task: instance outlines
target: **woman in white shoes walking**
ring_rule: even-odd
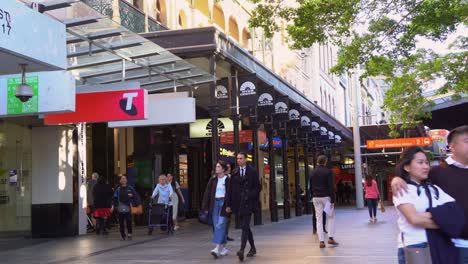
[[[372,223],[378,222],[377,221],[376,215],[377,211],[377,206],[379,199],[380,194],[377,186],[377,182],[373,179],[371,175],[366,175],[365,180],[364,186],[365,194],[365,198],[367,202],[369,213],[370,218],[369,222]]]
[[[206,188],[203,199],[202,210],[208,213],[212,220],[214,234],[212,240],[216,247],[210,253],[216,258],[227,255],[229,250],[225,246],[227,242],[226,239],[226,227],[229,214],[226,210],[226,206],[225,199],[226,195],[230,189],[230,179],[227,175],[226,172],[228,168],[225,162],[219,161],[216,165],[215,171],[216,177],[211,177]]]

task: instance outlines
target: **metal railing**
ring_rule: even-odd
[[[82,0],[82,2],[83,2],[94,9],[102,14],[112,18],[113,14],[112,4],[112,0]]]
[[[119,0],[119,12],[121,25],[125,27],[135,33],[142,33],[146,32],[145,28],[145,24],[148,23],[148,32],[153,32],[158,31],[169,30],[157,21],[149,16],[145,16],[145,14],[130,3],[125,0]],[[90,6],[94,9],[102,14],[112,18],[114,14],[113,6],[112,4],[113,0],[80,0]]]

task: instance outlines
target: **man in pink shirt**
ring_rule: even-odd
[[[377,212],[377,205],[379,200],[379,196],[380,194],[377,185],[376,181],[374,180],[373,179],[371,175],[367,175],[365,179],[364,187],[365,193],[365,198],[366,198],[369,211],[370,220],[368,222],[373,223],[377,222],[376,214]]]

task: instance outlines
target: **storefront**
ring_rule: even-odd
[[[0,2],[0,108],[0,235],[30,235],[32,228],[34,193],[35,172],[34,168],[33,153],[36,148],[33,135],[33,127],[41,123],[36,116],[41,113],[47,113],[53,111],[65,111],[72,106],[64,104],[70,103],[65,95],[63,103],[54,103],[46,99],[51,95],[46,92],[37,92],[48,87],[50,92],[55,93],[57,87],[49,85],[50,79],[59,76],[57,82],[62,84],[64,74],[62,70],[66,68],[65,26],[35,11],[15,0],[7,0]],[[74,88],[74,83],[72,87],[59,87],[64,91]],[[29,87],[25,90],[21,90],[20,86],[25,84]],[[57,100],[56,96],[52,96],[51,100]]]

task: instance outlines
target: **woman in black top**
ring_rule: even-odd
[[[113,191],[110,185],[106,183],[106,182],[103,176],[99,176],[96,184],[93,189],[93,197],[94,199],[93,204],[95,209],[94,216],[97,220],[96,233],[98,236],[101,232],[104,235],[108,234],[106,227],[107,218],[111,216],[111,212]]]
[[[131,205],[136,197],[136,192],[132,187],[127,185],[127,177],[123,175],[120,178],[120,187],[118,187],[114,194],[114,203],[119,213],[119,217],[120,231],[122,240],[132,240],[132,226],[131,209]],[[128,233],[126,236],[125,229],[125,222],[126,224]]]

